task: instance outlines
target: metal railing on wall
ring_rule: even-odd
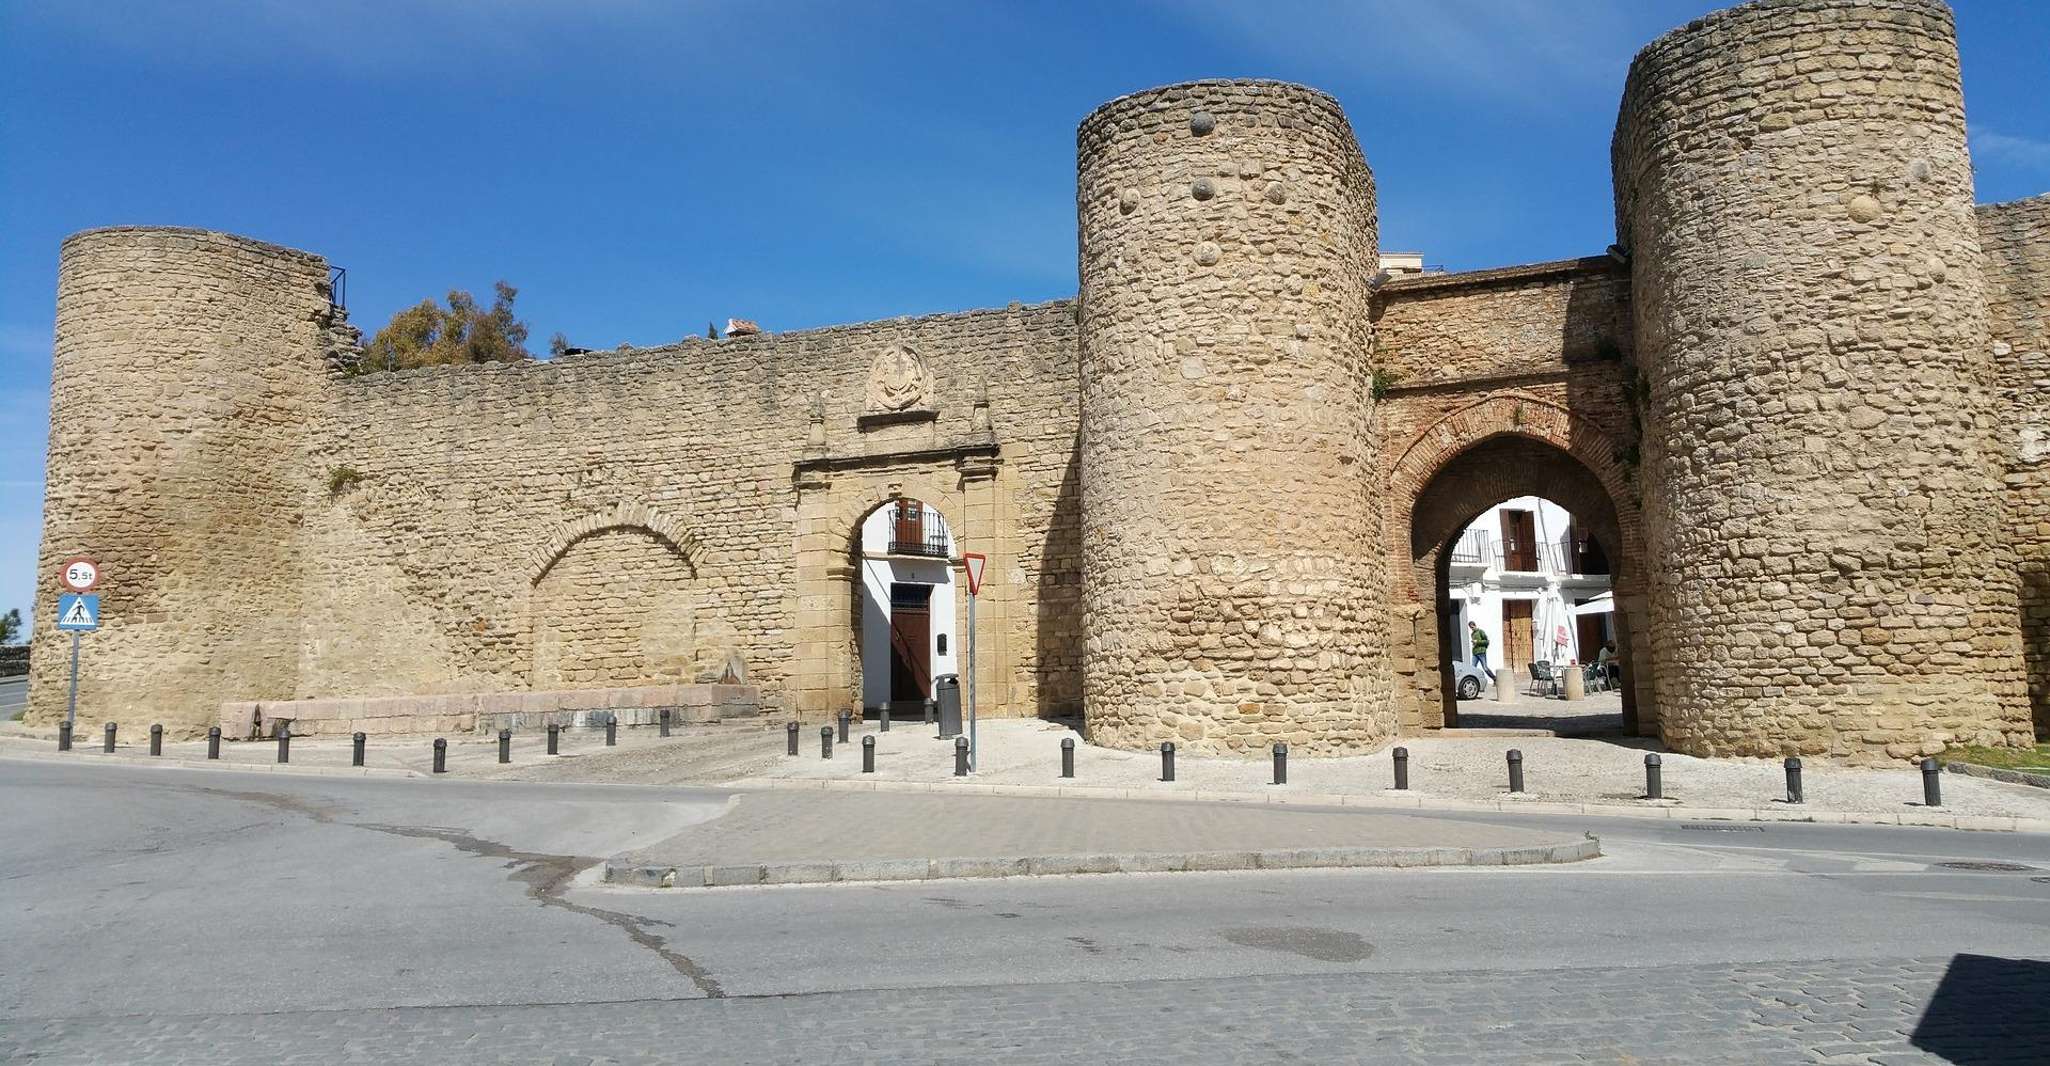
[[[889,554],[920,556],[944,559],[949,557],[950,544],[946,526],[937,511],[927,509],[920,512],[916,528],[894,517],[889,527]]]
[[[329,273],[329,301],[332,307],[345,311],[347,307],[346,293],[347,283],[347,273],[346,268],[331,265]]]

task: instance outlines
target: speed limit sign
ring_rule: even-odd
[[[61,570],[61,578],[65,586],[73,592],[86,593],[96,586],[100,576],[99,567],[95,561],[86,557],[78,557],[63,562]]]

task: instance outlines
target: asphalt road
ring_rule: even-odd
[[[1608,857],[1562,868],[1145,875],[657,892],[591,884],[593,863],[722,812],[720,791],[528,783],[354,779],[0,762],[0,1060],[87,1061],[669,1061],[685,1050],[708,1061],[1215,1061],[2050,1062],[2050,837],[1953,831],[1485,815],[1485,821],[1596,831]],[[2035,866],[2024,871],[1946,869],[1955,860]],[[833,796],[821,794],[816,818],[835,818]]]
[[[26,708],[27,694],[27,677],[17,677],[0,680],[0,721],[6,721],[20,714]]]

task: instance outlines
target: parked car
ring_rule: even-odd
[[[1456,694],[1459,699],[1477,699],[1492,681],[1491,677],[1483,668],[1473,665],[1470,661],[1455,662],[1454,667]]]

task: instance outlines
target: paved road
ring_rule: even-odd
[[[1610,857],[1559,868],[1150,875],[906,885],[645,892],[589,884],[592,860],[719,815],[726,797],[715,791],[548,784],[342,779],[0,762],[0,1033],[0,1059],[43,1062],[172,1061],[668,1061],[685,1054],[711,1061],[1168,1061],[2043,1062],[2050,1044],[2050,881],[2050,839],[2009,834],[1797,825],[1692,829],[1667,823],[1520,817],[1518,824],[1595,829]],[[1949,870],[1935,863],[1988,859],[2040,867],[2022,872]]]
[[[8,679],[0,680],[0,721],[6,721],[20,714],[26,708],[27,694],[27,677],[17,677]]]

